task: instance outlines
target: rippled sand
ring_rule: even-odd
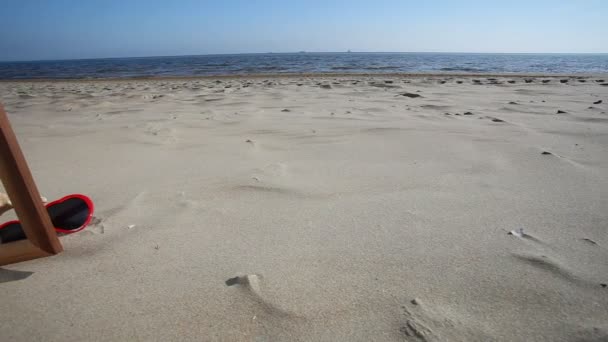
[[[271,77],[0,83],[0,98],[8,112],[42,194],[51,199],[70,193],[88,193],[97,204],[96,221],[83,232],[62,238],[65,250],[61,255],[0,268],[0,328],[3,341],[161,340],[276,341],[599,341],[608,339],[608,85],[601,77],[383,76],[343,76]]]

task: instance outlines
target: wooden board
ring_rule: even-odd
[[[0,265],[60,253],[63,249],[55,231],[52,226],[49,216],[42,202],[37,188],[4,109],[0,103],[0,177],[28,239],[27,243],[21,241],[0,245]]]

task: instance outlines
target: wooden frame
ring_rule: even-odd
[[[4,109],[0,103],[0,178],[11,201],[28,240],[23,240],[5,244],[0,244],[0,266],[57,254],[63,250],[62,246],[53,227],[49,216],[42,202],[37,188]]]

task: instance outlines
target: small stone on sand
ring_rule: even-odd
[[[227,286],[231,286],[235,285],[239,283],[239,278],[238,276],[236,277],[230,278],[225,281],[225,283]]]

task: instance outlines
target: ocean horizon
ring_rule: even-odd
[[[162,56],[92,58],[76,59],[23,61],[8,61],[0,62],[0,79],[7,80],[30,79],[94,79],[117,78],[205,76],[304,73],[310,74],[321,73],[462,73],[466,74],[485,73],[508,74],[528,73],[541,74],[589,74],[608,73],[608,53],[496,53],[418,52],[302,52],[283,52]]]

